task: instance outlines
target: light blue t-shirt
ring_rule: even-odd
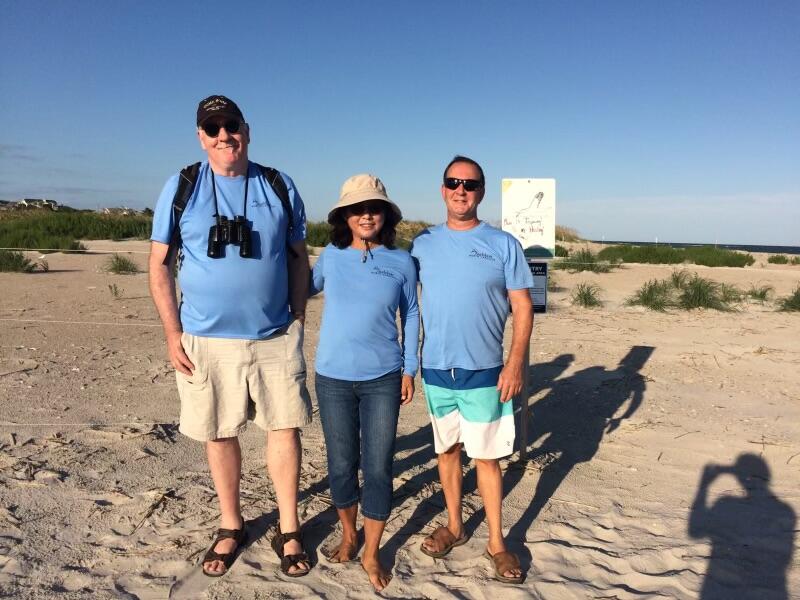
[[[209,229],[215,224],[211,174],[208,162],[202,162],[196,185],[180,220],[182,243],[182,261],[178,279],[181,291],[180,318],[184,331],[197,336],[248,339],[263,339],[289,323],[287,250],[286,239],[288,217],[279,199],[254,163],[249,163],[246,218],[252,229],[252,258],[240,258],[238,245],[226,244],[224,257],[214,259],[207,256]],[[167,180],[155,207],[151,240],[169,244],[173,229],[172,202],[178,183],[179,173]],[[230,220],[243,213],[245,176],[229,177],[215,175],[219,212]],[[306,223],[303,202],[292,181],[287,175],[281,174],[286,183],[293,212],[293,229],[290,244],[305,239]]]
[[[401,249],[374,248],[362,263],[363,251],[351,248],[340,249],[329,243],[313,267],[311,291],[312,295],[325,290],[325,300],[316,359],[316,371],[327,377],[352,381],[364,381],[376,378],[402,368],[404,374],[415,376],[418,368],[419,311],[417,301],[417,276],[415,266],[409,254]],[[402,348],[398,336],[396,318],[399,309],[403,336]]]
[[[414,239],[411,254],[417,263],[422,292],[421,298],[423,327],[422,366],[429,369],[450,369],[457,368],[475,370],[492,368],[503,364],[503,332],[509,309],[507,291],[533,287],[532,277],[519,242],[507,233],[482,222],[476,227],[465,231],[451,230],[444,224],[431,227],[423,231]]]

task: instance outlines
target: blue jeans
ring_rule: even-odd
[[[361,466],[364,482],[361,501],[361,511],[364,516],[376,520],[385,521],[390,513],[393,488],[392,467],[400,403],[401,383],[401,371],[396,371],[375,379],[366,381],[352,381],[329,378],[316,373],[316,392],[326,445],[329,483],[334,504],[339,510],[359,503],[358,470]]]

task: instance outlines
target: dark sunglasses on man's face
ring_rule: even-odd
[[[207,122],[201,125],[202,129],[207,136],[214,138],[218,136],[221,128],[224,127],[228,134],[235,134],[239,132],[242,123],[238,120],[234,119],[230,119],[221,123],[217,122]]]
[[[374,215],[383,213],[383,201],[368,201],[348,206],[347,209],[351,215],[361,216],[367,213]]]
[[[444,184],[447,189],[452,190],[457,190],[459,186],[463,184],[465,192],[473,192],[482,189],[483,185],[479,180],[469,179],[464,179],[448,177],[444,179]]]

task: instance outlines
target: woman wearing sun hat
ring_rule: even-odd
[[[378,551],[385,522],[390,513],[392,493],[392,465],[399,407],[412,401],[417,363],[419,323],[416,270],[409,253],[394,247],[396,225],[403,219],[400,209],[389,198],[382,182],[373,175],[359,174],[344,181],[338,202],[328,215],[332,243],[325,248],[314,267],[312,275],[312,295],[325,290],[325,302],[316,359],[316,392],[327,450],[330,489],[343,529],[343,540],[329,554],[330,561],[341,562],[353,560],[359,551],[356,521],[359,499],[358,468],[362,470],[361,510],[364,518],[365,543],[361,563],[377,592],[388,584],[391,575],[379,562]],[[403,340],[398,339],[396,318],[399,311]]]

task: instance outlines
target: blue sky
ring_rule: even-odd
[[[153,205],[166,178],[184,165],[203,158],[193,130],[197,101],[211,93],[224,93],[239,103],[252,129],[251,158],[289,172],[302,192],[310,218],[321,219],[336,200],[341,183],[352,174],[369,171],[381,177],[407,218],[439,221],[444,217],[439,188],[442,168],[456,152],[474,157],[484,165],[489,183],[481,217],[492,221],[500,218],[500,180],[505,177],[553,177],[557,179],[557,221],[595,239],[800,245],[800,1],[678,1],[380,2],[54,2],[1,0],[4,17],[0,29],[0,108],[5,117],[5,134],[0,141],[0,198],[47,197],[78,207]]]

